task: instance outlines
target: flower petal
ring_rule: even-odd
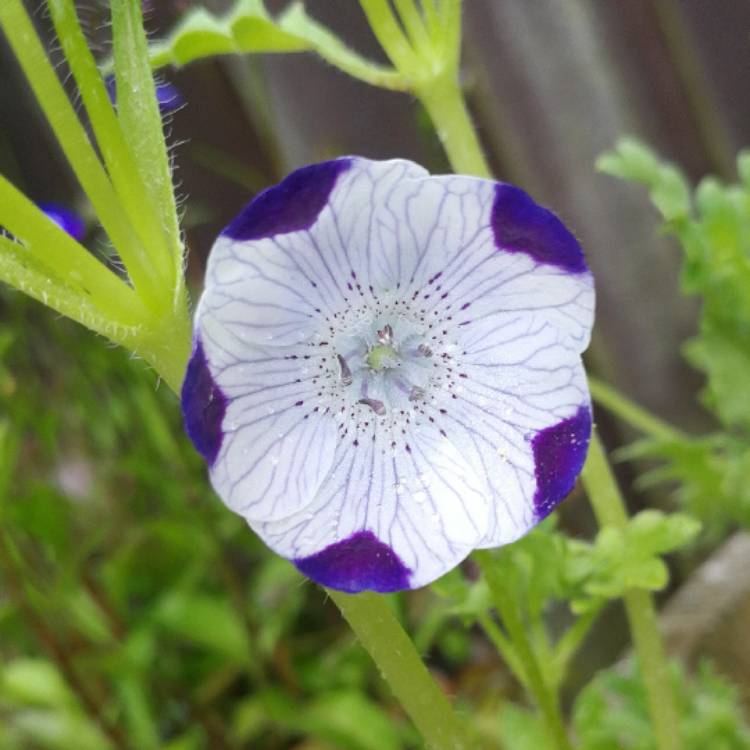
[[[462,365],[461,384],[455,389],[458,399],[442,400],[440,425],[477,471],[486,476],[493,498],[488,529],[478,546],[492,547],[511,542],[521,536],[549,513],[571,490],[585,458],[591,427],[590,401],[585,374],[579,355],[569,340],[547,323],[537,331],[532,330],[522,343],[516,342],[506,349],[496,348],[491,362]]]
[[[436,430],[424,429],[409,436],[408,448],[389,449],[373,439],[357,446],[342,444],[337,451],[332,470],[312,504],[296,515],[277,523],[252,523],[252,527],[272,549],[295,562],[301,570],[319,583],[350,592],[364,590],[387,591],[424,586],[452,568],[468,555],[486,531],[488,504],[485,486],[456,449]]]
[[[492,227],[497,246],[510,253],[526,253],[538,263],[556,266],[569,273],[585,273],[587,268],[580,245],[564,224],[549,210],[536,204],[523,190],[509,184],[498,184],[495,188],[495,193],[492,210]]]
[[[207,270],[205,291],[202,301],[203,312],[210,313],[237,336],[256,343],[287,346],[311,341],[320,327],[320,317],[334,319],[341,311],[367,294],[375,209],[389,189],[407,176],[428,174],[415,164],[400,160],[373,162],[362,158],[350,157],[305,167],[294,172],[279,184],[259,194],[223,232],[212,249]]]
[[[290,515],[312,502],[333,461],[338,432],[337,424],[317,406],[317,371],[320,355],[300,358],[289,348],[246,346],[237,354],[230,356],[210,335],[207,327],[191,361],[183,392],[183,407],[190,437],[209,462],[211,481],[218,494],[230,508],[249,519],[277,520]]]
[[[186,431],[200,454],[205,458],[209,465],[213,464],[220,449],[223,439],[222,425],[226,409],[226,397],[216,383],[209,369],[202,343],[198,337],[188,364],[186,376],[182,388],[181,395]]]

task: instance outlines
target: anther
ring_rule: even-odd
[[[382,416],[386,414],[386,410],[385,406],[383,402],[379,400],[367,398],[362,398],[364,399],[360,399],[358,403],[365,405],[371,408],[378,416]]]
[[[337,358],[339,366],[339,379],[344,386],[352,385],[353,379],[351,371],[346,361],[341,354],[337,354]]]
[[[387,346],[391,344],[393,337],[393,330],[391,324],[386,324],[383,329],[377,331],[377,339],[379,344]]]
[[[427,344],[421,343],[418,348],[418,352],[424,357],[431,357],[433,353],[431,348]]]

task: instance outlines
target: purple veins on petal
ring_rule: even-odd
[[[38,206],[46,215],[69,235],[79,242],[85,238],[86,232],[86,224],[82,217],[70,209],[62,205],[53,203],[43,203]]]
[[[211,466],[214,463],[221,447],[223,437],[222,424],[226,410],[227,399],[216,383],[210,371],[201,342],[198,340],[189,362],[181,394],[183,415],[186,430],[197,450]]]
[[[590,408],[582,405],[573,416],[543,430],[532,439],[532,446],[535,466],[536,488],[534,499],[535,514],[539,520],[547,516],[572,490],[577,477],[583,468],[592,429],[592,420]]]
[[[390,547],[382,542],[370,531],[360,531],[343,540],[335,543],[312,555],[294,560],[296,567],[304,574],[319,584],[349,593],[355,593],[367,590],[383,593],[392,592],[409,588],[410,570]]]
[[[537,262],[556,266],[570,273],[583,273],[588,271],[580,245],[574,236],[554,213],[535,203],[529,195],[519,188],[499,182],[495,188],[495,194],[491,215],[491,223],[496,245],[503,251],[514,253],[526,253]]]
[[[344,158],[303,167],[293,172],[280,183],[265,190],[256,196],[224,230],[223,234],[236,241],[255,240],[308,229],[313,225],[326,205],[340,175],[348,169],[351,163],[351,159]]]

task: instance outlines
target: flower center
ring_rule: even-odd
[[[373,370],[377,371],[397,366],[398,362],[398,354],[392,347],[384,345],[377,345],[371,348],[366,358],[367,365]]]
[[[328,315],[315,337],[322,356],[314,372],[303,366],[301,373],[310,375],[318,389],[316,411],[331,415],[338,423],[342,437],[358,445],[365,439],[375,440],[383,450],[405,447],[409,450],[408,437],[412,429],[424,424],[436,425],[446,412],[445,396],[464,387],[459,378],[467,377],[457,370],[457,359],[462,351],[457,339],[458,324],[454,322],[452,306],[446,292],[439,293],[438,275],[430,280],[426,289],[407,293],[396,290],[376,295],[371,288],[369,296],[357,287],[360,297],[359,304],[347,299],[348,306]]]

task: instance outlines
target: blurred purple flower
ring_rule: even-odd
[[[185,101],[177,86],[169,82],[156,82],[156,95],[159,106],[160,112],[164,115],[172,113],[176,111],[184,105]],[[108,76],[105,81],[106,87],[111,101],[115,105],[117,100],[116,89],[116,81],[114,76]]]
[[[86,234],[86,225],[84,219],[72,210],[62,205],[54,203],[41,203],[38,207],[53,221],[69,235],[79,242],[83,240]]]

